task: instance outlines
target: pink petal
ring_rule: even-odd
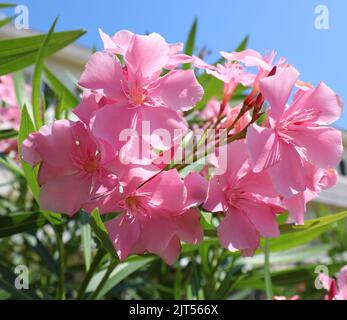
[[[255,251],[259,245],[259,236],[256,230],[245,214],[240,211],[233,212],[228,212],[218,227],[218,237],[220,242],[222,246],[231,251],[240,250],[243,255],[253,255]]]
[[[325,127],[311,127],[307,128],[300,130],[287,132],[294,139],[295,143],[299,146],[304,148],[304,152],[306,155],[309,162],[318,167],[325,168],[329,168],[334,167],[338,165],[342,158],[343,147],[342,142],[342,135],[341,131],[333,128]]]
[[[96,138],[100,140],[100,143],[106,143],[111,150],[110,159],[114,158],[115,153],[126,143],[126,139],[124,142],[120,138],[122,132],[128,132],[130,136],[135,133],[131,129],[135,127],[137,114],[136,113],[136,109],[132,108],[128,108],[128,105],[124,104],[115,104],[106,106],[97,111],[92,119],[90,124],[92,133]]]
[[[194,62],[192,61],[195,59],[190,56],[185,54],[173,54],[175,55],[170,55],[169,60],[168,59],[166,66],[165,64],[165,69],[171,70],[182,64]]]
[[[338,290],[339,296],[340,294],[343,298],[343,299],[347,300],[347,266],[344,266],[340,271],[337,278]]]
[[[299,75],[298,71],[293,67],[289,67],[281,69],[277,69],[276,74],[272,76],[260,80],[260,91],[264,97],[269,103],[271,108],[270,114],[274,119],[278,119],[283,112],[286,104],[290,95],[291,91],[294,86],[297,79],[298,79]]]
[[[227,203],[223,192],[221,187],[218,182],[218,178],[215,176],[211,178],[208,186],[207,197],[203,205],[203,208],[211,212],[220,212],[224,211],[227,207]]]
[[[163,105],[174,110],[180,110],[184,111],[188,110],[201,100],[203,95],[204,91],[200,84],[198,82],[196,78],[193,70],[176,70],[170,72],[164,76],[159,79],[154,85],[155,87],[150,91],[150,95],[154,98],[156,97]]]
[[[195,172],[191,172],[186,178],[185,176],[184,182],[188,192],[188,196],[186,206],[189,207],[195,206],[199,205],[205,201],[207,193],[208,185],[208,183],[204,177],[203,177],[199,174]]]
[[[203,231],[201,226],[199,222],[200,217],[196,209],[189,209],[189,210],[179,215],[174,216],[172,219],[178,229],[176,232],[180,239],[188,243],[192,244],[196,244],[200,243],[203,239]]]
[[[343,103],[340,97],[333,91],[323,82],[320,82],[318,86],[305,92],[301,94],[297,100],[295,100],[288,112],[293,112],[299,110],[309,110],[313,109],[315,112],[318,112],[316,123],[321,124],[329,124],[335,121],[340,117],[343,110]]]
[[[116,100],[125,100],[124,96],[122,84],[124,80],[122,68],[119,62],[115,56],[110,53],[106,52],[95,52],[90,58],[86,66],[84,71],[81,76],[79,81],[79,85],[85,88],[92,89],[92,90],[103,89],[104,93],[108,98]]]
[[[53,179],[47,182],[41,187],[40,200],[42,209],[59,213],[64,213],[71,216],[78,211],[89,198],[91,188],[92,178],[83,178],[78,174],[73,175],[61,176]]]
[[[145,79],[150,79],[154,76],[159,76],[163,68],[168,61],[169,53],[169,47],[165,40],[159,34],[153,33],[147,36],[134,35],[131,40],[130,44],[127,51],[125,55],[125,59],[129,74],[141,76]]]
[[[171,220],[171,219],[157,212],[153,212],[151,216],[144,220],[142,224],[142,232],[140,240],[143,244],[147,251],[156,254],[160,256],[169,263],[172,263],[178,256],[179,252],[179,248],[177,243],[178,239],[175,234],[177,229],[175,225]],[[176,237],[176,242],[174,246],[171,242],[174,237]]]
[[[169,265],[171,265],[175,263],[179,256],[181,247],[180,244],[180,242],[177,236],[174,236],[169,242],[167,246],[164,251],[160,254],[161,258]]]
[[[278,226],[276,219],[276,214],[272,211],[271,206],[264,203],[258,203],[253,201],[249,201],[245,200],[243,206],[245,213],[246,211],[247,216],[261,236],[266,237],[278,237],[280,234]]]
[[[268,172],[268,170],[262,170],[264,171],[258,173],[250,172],[249,172],[243,177],[238,182],[238,186],[244,190],[245,190],[252,193],[259,194],[263,196],[272,197],[277,197],[278,193],[274,187],[270,176]]]
[[[126,52],[132,38],[134,34],[131,32],[126,30],[122,30],[116,33],[112,38],[106,34],[99,28],[99,33],[104,45],[104,50],[114,53],[124,55]]]
[[[24,141],[22,145],[21,151],[22,155],[22,159],[33,167],[34,166],[39,163],[42,159],[40,155],[37,151],[36,149],[37,137],[40,133],[31,133]]]
[[[183,117],[176,112],[170,109],[163,107],[152,107],[142,106],[140,109],[141,117],[141,121],[138,121],[138,132],[142,134],[142,138],[153,147],[160,150],[167,150],[171,148],[176,144],[181,142],[182,138],[188,130],[187,125]],[[143,122],[149,124],[150,130],[147,132],[142,129]]]
[[[131,164],[126,165],[122,164],[118,157],[111,162],[107,164],[107,168],[116,174],[117,178],[118,178],[121,185],[123,186],[125,194],[129,194],[133,192],[141,185],[146,181],[158,174],[162,170],[156,166],[151,164],[147,165]]]
[[[273,166],[280,161],[281,157],[280,148],[280,143],[275,131],[273,129],[261,127],[253,123],[248,129],[246,138],[250,161],[253,167],[253,172],[259,172],[265,169]]]
[[[293,195],[306,189],[306,180],[305,169],[303,161],[301,157],[293,146],[284,142],[280,143],[281,160],[274,166],[268,169],[272,180],[275,187],[280,194],[286,197],[289,197]]]
[[[304,215],[306,211],[306,206],[305,193],[303,192],[299,192],[299,193],[283,200],[284,205],[286,206],[288,210],[290,215],[296,224],[301,225],[305,224],[304,223]]]
[[[88,125],[91,118],[93,117],[93,113],[98,110],[100,106],[99,102],[97,102],[97,98],[95,95],[91,94],[83,97],[79,105],[76,106],[72,111],[78,118],[86,124]]]
[[[336,281],[332,278],[331,278],[328,276],[322,273],[320,273],[318,277],[322,284],[324,289],[329,290],[330,290],[331,285],[333,281]]]
[[[140,234],[140,227],[139,223],[137,219],[127,214],[123,214],[105,223],[105,225],[119,257],[121,261],[125,260],[132,250],[131,250],[134,245],[139,238]]]
[[[139,193],[151,193],[151,198],[150,203],[160,208],[163,212],[176,213],[176,214],[180,213],[185,209],[185,205],[187,198],[187,190],[185,186],[176,169],[171,170],[162,172],[146,183],[140,188],[138,190]]]
[[[31,134],[23,144],[23,160],[29,163],[34,164],[38,162],[41,159],[48,162],[49,164],[69,170],[74,167],[71,157],[71,155],[76,148],[76,140],[73,134],[73,127],[78,126],[83,126],[83,124],[78,122],[75,123],[67,120],[59,120],[44,126],[39,131],[39,132]]]

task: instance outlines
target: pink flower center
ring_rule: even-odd
[[[89,158],[91,159],[86,160],[83,166],[84,170],[89,173],[96,173],[99,168],[99,159],[95,157],[93,158]]]
[[[148,206],[150,205],[148,202],[148,195],[146,194],[132,194],[130,195],[120,202],[119,206],[123,208],[127,213],[133,216],[137,215],[146,216],[148,215]]]
[[[146,93],[144,89],[143,91],[143,88],[136,86],[132,88],[131,87],[129,94],[129,99],[136,105],[143,105],[146,99]]]

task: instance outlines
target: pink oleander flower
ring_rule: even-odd
[[[205,62],[198,57],[194,57],[194,65],[199,68],[207,71],[205,72],[224,82],[224,86],[223,93],[225,101],[229,100],[237,86],[237,85],[241,84],[245,86],[251,86],[254,82],[255,76],[249,73],[247,73],[241,64],[227,61],[223,64],[211,65]]]
[[[209,182],[207,196],[206,200],[203,205],[203,209],[213,212],[224,212],[225,216],[218,227],[218,235],[221,245],[231,251],[241,250],[242,255],[253,255],[255,251],[259,246],[259,237],[276,237],[280,234],[276,220],[276,214],[285,210],[278,205],[278,201],[277,194],[266,171],[258,173],[254,173],[251,168],[248,158],[246,145],[244,141],[236,141],[227,145],[227,167],[226,172],[222,175],[214,175]]]
[[[341,159],[342,153],[342,138],[339,130],[323,125],[327,125],[335,121],[340,115],[342,111],[342,101],[333,91],[322,82],[315,88],[298,91],[291,104],[287,106],[287,101],[299,75],[298,71],[292,67],[278,69],[275,75],[260,80],[260,92],[269,103],[268,120],[264,127],[253,123],[248,129],[246,138],[250,159],[254,172],[259,172],[267,169],[276,188],[283,197],[290,197],[300,192],[305,191],[309,182],[305,173],[305,162],[308,162],[318,168],[328,169],[337,165]]]
[[[164,171],[142,184],[130,183],[123,178],[124,186],[91,204],[92,207],[98,206],[101,212],[113,211],[121,213],[115,218],[105,224],[120,259],[124,260],[130,254],[141,254],[147,251],[158,255],[169,264],[175,263],[180,251],[180,240],[194,244],[201,242],[203,237],[203,232],[199,222],[199,214],[193,207],[203,202],[206,195],[204,186],[206,182],[200,175],[193,173],[183,180],[175,169]]]
[[[31,133],[22,145],[22,154],[23,160],[33,166],[40,164],[40,168],[38,176],[38,181],[41,187],[40,199],[41,207],[46,210],[67,214],[71,216],[79,210],[91,197],[96,195],[99,189],[108,189],[113,188],[118,182],[115,175],[108,167],[109,163],[105,162],[103,154],[99,152],[97,143],[91,135],[87,127],[81,122],[74,122],[66,120],[58,120],[49,125],[45,125],[37,133]]]
[[[347,300],[347,266],[344,266],[340,271],[338,275],[337,276],[337,282],[335,279],[328,276],[324,274],[319,274],[319,278],[323,286],[328,292],[328,294],[323,298],[326,300]]]
[[[93,134],[102,142],[106,143],[115,152],[126,143],[120,139],[120,134],[123,130],[132,129],[140,134],[144,122],[148,122],[150,126],[149,134],[144,134],[140,137],[156,149],[168,150],[180,139],[187,130],[187,125],[181,114],[195,105],[202,98],[203,90],[197,81],[193,70],[173,70],[161,77],[162,72],[172,58],[172,49],[159,34],[151,34],[147,36],[131,35],[127,46],[122,42],[121,46],[124,57],[124,67],[114,54],[107,51],[99,52],[92,55],[78,83],[83,87],[97,93],[96,99],[87,94],[88,101],[82,100],[82,106],[75,108],[75,113],[86,122],[91,118],[90,125]],[[156,133],[157,129],[164,129],[168,131],[171,137],[170,141],[164,140]],[[99,98],[101,93],[103,98]]]

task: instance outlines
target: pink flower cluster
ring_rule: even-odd
[[[217,230],[221,246],[233,251],[240,250],[243,255],[252,255],[259,246],[259,237],[275,237],[280,235],[276,216],[287,209],[296,223],[302,224],[306,203],[317,196],[321,190],[331,187],[336,181],[335,166],[340,162],[342,151],[341,132],[328,126],[338,118],[342,110],[342,102],[334,92],[322,82],[316,87],[298,80],[298,71],[281,59],[274,64],[274,53],[264,56],[252,50],[222,54],[226,62],[213,67],[196,57],[191,57],[181,53],[182,44],[168,44],[159,34],[137,35],[127,31],[120,31],[111,37],[100,31],[105,49],[92,55],[78,82],[83,91],[81,102],[74,110],[80,121],[58,120],[29,135],[22,147],[22,158],[33,166],[40,165],[38,180],[41,187],[40,201],[42,209],[74,215],[80,208],[90,212],[97,206],[101,213],[116,212],[118,216],[105,224],[119,257],[123,260],[130,254],[155,253],[171,264],[179,257],[181,241],[194,244],[203,241],[203,230],[200,224],[199,208],[214,213],[224,213]],[[210,156],[206,167],[200,172],[191,172],[182,179],[179,170],[183,167],[174,163],[174,152],[189,132],[189,126],[184,116],[202,99],[204,91],[197,79],[194,70],[180,68],[183,63],[189,63],[224,82],[223,101],[212,100],[199,115],[203,129],[212,128],[226,131],[228,144],[222,146],[218,134],[215,138],[217,153]],[[250,88],[250,93],[242,103],[233,107],[230,101],[239,83]],[[155,161],[167,154],[170,161],[164,165]],[[287,103],[293,87],[297,88],[292,103]],[[219,170],[223,155],[227,166],[223,172]],[[140,144],[142,148],[142,163],[136,150]],[[264,101],[270,104],[265,108]],[[267,118],[260,122],[263,115]]]
[[[14,130],[18,131],[20,124],[20,112],[17,101],[15,91],[13,79],[12,75],[6,75],[1,77],[0,78],[0,130]],[[13,153],[15,158],[17,157],[17,140],[13,138],[6,139],[0,140],[0,152],[7,155],[8,154]],[[27,94],[30,95],[31,93],[31,88],[27,84],[26,89]]]

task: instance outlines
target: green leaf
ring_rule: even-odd
[[[313,256],[318,259],[325,256],[329,250],[330,250],[334,247],[334,243],[324,244],[319,244],[299,246],[288,250],[284,250],[276,252],[271,252],[270,260],[272,265],[286,265],[294,263],[301,263],[308,259],[312,259]],[[238,259],[238,263],[247,265],[251,265],[253,267],[262,267],[264,264],[264,253],[259,253],[252,257],[242,257]],[[271,245],[270,250],[272,251]],[[257,251],[260,252],[260,250]]]
[[[65,85],[57,76],[56,77],[52,71],[51,71],[46,67],[44,67],[44,74],[47,82],[49,86],[55,93],[59,98],[63,97],[63,101],[60,112],[61,111],[71,109],[77,106],[79,102],[79,100]]]
[[[42,126],[43,122],[42,123],[41,108],[40,98],[41,92],[41,77],[44,63],[44,59],[47,53],[49,43],[53,32],[57,22],[59,18],[56,18],[53,23],[40,48],[38,54],[34,70],[32,84],[32,101],[34,120],[37,130]]]
[[[111,256],[118,259],[118,257],[109,236],[105,226],[101,218],[98,208],[95,208],[90,215],[90,219],[89,222],[91,226],[93,231],[94,231],[98,238],[101,242],[102,246],[111,254]]]
[[[81,238],[83,250],[85,266],[87,272],[89,270],[91,263],[92,256],[91,247],[91,228],[89,224],[89,216],[86,212],[80,211],[79,216],[80,220]]]
[[[269,239],[270,249],[271,247],[271,252],[278,251],[286,250],[303,245],[317,238],[322,234],[330,229],[332,224],[341,220],[347,217],[347,211],[318,218],[305,221],[304,225],[300,226],[292,224],[284,224],[280,226],[281,235],[277,238]],[[264,239],[261,240],[261,245],[263,245]]]
[[[192,25],[185,44],[184,53],[191,56],[192,55],[194,51],[195,43],[197,28],[197,22],[198,22],[197,18],[195,18]],[[185,64],[183,67],[184,69],[188,69],[190,68],[190,64]]]
[[[39,212],[21,212],[19,213],[11,214],[4,216],[0,216],[0,238],[8,237],[16,234],[33,230],[37,229],[41,227],[47,223],[47,221],[43,214]]]
[[[35,127],[28,112],[26,105],[24,105],[21,114],[21,121],[18,136],[19,155],[20,159],[22,158],[22,145],[23,141],[27,138],[30,133],[35,131]],[[39,193],[40,189],[36,178],[38,169],[36,168],[33,169],[30,165],[25,162],[21,160],[22,166],[26,180],[38,204],[39,202]]]
[[[0,140],[13,138],[17,136],[18,132],[15,130],[9,129],[11,130],[1,130],[0,133]]]
[[[17,17],[17,15],[13,15],[13,16],[8,17],[2,20],[0,20],[0,27],[2,27],[6,25],[12,21],[13,19]]]
[[[24,75],[22,71],[18,71],[14,73],[13,72],[14,90],[15,88],[16,99],[20,110],[21,110],[24,104],[29,105],[29,99],[27,95],[26,85]]]
[[[247,47],[249,39],[249,35],[246,35],[245,37],[237,47],[234,51],[239,52],[245,50]]]
[[[97,298],[102,297],[122,281],[133,273],[142,268],[157,258],[149,256],[145,257],[132,257],[128,258],[125,262],[121,263],[114,269],[109,278],[106,284],[100,292]],[[95,290],[103,277],[106,271],[105,269],[94,276],[91,280],[86,292],[91,292]]]
[[[280,225],[280,228],[281,234],[291,233],[296,232],[311,231],[331,224],[347,217],[347,211],[343,211],[343,212],[338,213],[321,217],[309,220],[306,220],[304,225],[286,224]]]
[[[0,9],[8,8],[13,7],[14,7],[17,5],[13,3],[0,3]]]
[[[0,75],[11,73],[22,69],[36,62],[38,52],[46,36],[47,35],[38,35],[36,36],[8,39],[0,41]],[[48,48],[46,52],[46,56],[51,55],[72,43],[86,32],[82,30],[76,30],[72,31],[58,32],[52,34]]]
[[[341,220],[347,217],[347,211],[344,212],[317,218],[316,219],[306,220],[304,225],[300,226],[293,224],[284,224],[280,225],[281,236],[274,238],[270,238],[269,241],[271,252],[278,251],[286,250],[303,245],[315,239],[323,233],[329,230],[332,224]],[[217,233],[216,230],[205,230],[204,232],[206,237],[217,237]],[[264,238],[261,241],[261,246],[264,246]]]

